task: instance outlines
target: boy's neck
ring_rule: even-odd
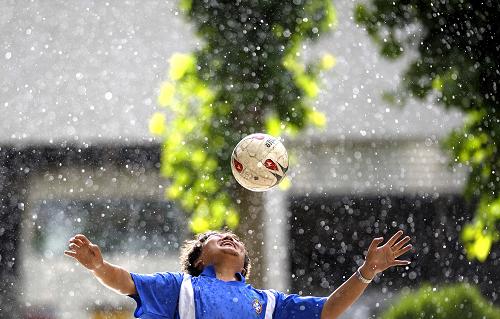
[[[239,281],[239,278],[235,274],[239,271],[233,267],[227,265],[221,264],[223,265],[213,265],[215,270],[216,278],[223,281]]]

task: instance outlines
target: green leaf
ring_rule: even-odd
[[[304,74],[300,75],[297,75],[296,80],[297,86],[299,86],[305,93],[308,97],[316,97],[319,91],[319,89],[315,81],[308,76]]]
[[[205,232],[206,231],[210,230],[210,226],[209,221],[205,218],[201,216],[196,216],[191,219],[190,224],[191,231],[196,234]]]
[[[321,59],[320,65],[321,69],[326,70],[328,70],[332,68],[336,65],[336,60],[334,56],[330,54],[324,54]]]
[[[165,132],[165,128],[166,118],[164,114],[157,112],[155,113],[154,113],[149,122],[149,131],[154,135],[160,136],[161,135]]]
[[[479,260],[479,261],[484,262],[487,258],[491,249],[492,242],[492,238],[490,236],[486,236],[479,233],[472,247],[471,248],[471,254]]]
[[[432,84],[432,88],[436,90],[437,91],[442,91],[443,87],[443,82],[440,76],[439,75],[433,79]]]
[[[172,104],[175,92],[175,87],[172,83],[168,82],[164,82],[161,87],[160,90],[158,97],[158,104],[163,107],[167,106],[171,104]]]
[[[326,126],[326,122],[327,120],[325,114],[321,112],[315,110],[311,110],[307,113],[307,117],[310,122],[314,125],[318,127],[324,127]]]
[[[194,70],[195,64],[195,60],[192,55],[176,53],[171,57],[170,62],[170,79],[174,81],[181,79],[188,72]]]
[[[192,4],[193,0],[180,0],[179,3],[179,8],[186,13],[190,11],[192,7]]]
[[[266,119],[266,132],[271,135],[274,136],[280,136],[282,132],[282,125],[278,117],[276,116],[268,116]]]

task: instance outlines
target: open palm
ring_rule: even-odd
[[[85,267],[90,270],[94,270],[100,267],[103,263],[103,258],[101,253],[99,247],[88,240],[89,239],[80,233],[69,240],[69,249],[64,252],[64,254],[71,257],[75,259],[79,262]]]
[[[412,247],[412,245],[406,245],[410,240],[410,236],[405,236],[404,238],[400,239],[403,234],[403,231],[399,231],[391,237],[385,244],[379,247],[379,245],[384,241],[383,237],[375,238],[370,245],[368,251],[365,261],[364,270],[365,274],[371,278],[377,274],[393,266],[402,266],[410,264],[410,261],[396,259],[400,256],[409,251]]]

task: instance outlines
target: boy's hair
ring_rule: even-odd
[[[196,262],[201,255],[202,250],[204,242],[212,235],[221,234],[219,235],[229,234],[234,237],[241,242],[241,240],[232,232],[228,230],[222,231],[208,231],[204,233],[197,235],[194,239],[185,241],[180,254],[180,262],[182,271],[192,276],[199,276],[203,270],[197,268],[195,265]],[[249,255],[245,247],[244,265],[243,270],[241,274],[248,279],[250,274],[250,268],[251,268]]]

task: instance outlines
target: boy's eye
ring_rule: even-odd
[[[211,234],[213,235],[209,235],[207,238],[207,240],[208,240],[213,237],[222,238],[222,235],[218,234]]]
[[[235,237],[232,237],[234,241],[240,244],[243,244],[242,241]]]

